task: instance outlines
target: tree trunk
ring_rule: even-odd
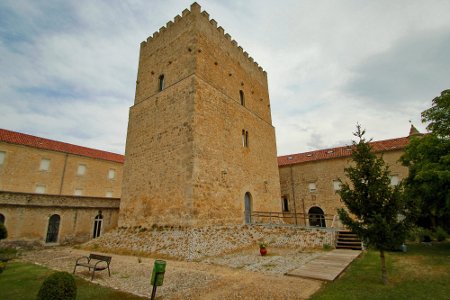
[[[388,282],[386,266],[386,264],[384,250],[380,250],[381,266],[381,276],[383,284],[385,284],[385,286]]]

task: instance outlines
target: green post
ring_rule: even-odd
[[[155,299],[157,286],[162,286],[163,284],[164,276],[166,265],[166,261],[160,260],[155,260],[153,270],[152,272],[151,283],[153,286],[151,298],[151,300]]]
[[[151,280],[151,284],[154,285],[155,285],[155,278],[156,280],[156,285],[158,286],[162,286],[163,284],[164,276],[166,265],[166,261],[160,260],[155,260],[152,275]],[[156,276],[156,273],[158,273],[158,276]]]

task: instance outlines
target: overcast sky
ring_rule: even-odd
[[[357,121],[366,129],[369,136],[377,140],[407,136],[409,129],[409,119],[419,130],[424,131],[424,125],[420,123],[420,112],[431,106],[431,100],[450,85],[450,1],[391,1],[321,1],[285,0],[273,1],[253,0],[231,1],[205,0],[198,3],[267,71],[273,123],[276,129],[278,155],[282,155],[349,144]],[[123,154],[125,146],[129,107],[133,104],[140,42],[190,6],[193,1],[173,0],[43,1],[1,0],[0,5],[0,128],[7,129]]]

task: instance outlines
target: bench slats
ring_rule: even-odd
[[[112,258],[113,257],[96,254],[90,254],[89,257],[84,256],[77,259],[74,269],[73,274],[75,274],[76,268],[78,266],[86,267],[89,268],[89,272],[92,268],[92,273],[91,280],[93,280],[95,272],[95,271],[99,271],[103,270],[108,269],[108,273],[110,277],[110,270],[109,266]],[[86,259],[88,261],[86,262],[78,262],[82,259]],[[106,267],[104,264],[100,265],[99,264],[103,262],[107,263],[106,264]]]

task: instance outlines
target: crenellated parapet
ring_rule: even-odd
[[[251,65],[260,72],[262,72],[266,78],[267,74],[259,64],[238,44],[236,40],[232,39],[231,35],[225,32],[224,28],[218,25],[217,21],[213,19],[210,19],[210,15],[205,11],[201,11],[201,6],[195,2],[190,6],[190,10],[187,9],[183,10],[181,16],[179,15],[175,16],[173,20],[168,22],[151,36],[148,37],[147,40],[141,43],[141,48],[147,46],[163,36],[164,33],[169,29],[178,25],[188,18],[193,15],[194,16],[204,18],[210,25],[214,30],[216,30],[224,41],[224,43],[228,43],[231,49],[244,59]]]

